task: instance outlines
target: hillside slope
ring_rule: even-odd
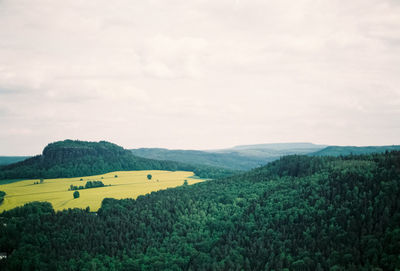
[[[44,149],[42,154],[17,163],[4,166],[0,168],[0,179],[42,178],[76,177],[107,173],[112,171],[131,170],[181,170],[192,171],[200,177],[209,178],[214,178],[228,175],[235,172],[224,169],[212,167],[196,165],[192,165],[170,161],[162,161],[143,158],[135,156],[129,151],[115,144],[103,141],[97,142],[93,142],[66,140],[49,144]]]
[[[45,203],[35,203],[0,214],[0,250],[7,252],[9,256],[3,264],[5,269],[14,270],[26,269],[39,270],[90,270],[94,266],[99,270],[306,270],[394,270],[400,268],[400,151],[391,153],[343,157],[286,156],[265,166],[237,176],[162,191],[133,200],[129,199],[123,200],[105,199],[96,216],[80,209],[55,213],[50,205]]]

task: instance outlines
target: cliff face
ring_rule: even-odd
[[[44,162],[59,163],[69,162],[69,161],[91,156],[101,158],[101,157],[114,160],[123,156],[129,156],[130,152],[115,144],[104,141],[96,142],[90,142],[78,141],[66,140],[63,141],[52,143],[45,147],[43,151],[42,158]]]
[[[48,168],[56,165],[61,166],[64,164],[78,164],[82,162],[82,160],[87,161],[93,160],[92,162],[103,160],[116,161],[122,159],[132,159],[134,158],[129,151],[115,144],[104,141],[96,142],[75,141],[71,140],[66,140],[48,144],[43,150],[42,155],[38,155],[17,163],[9,165],[3,167],[3,169],[13,169],[22,166],[37,166],[43,168]]]

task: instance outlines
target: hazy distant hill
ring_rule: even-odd
[[[222,167],[231,169],[242,170],[246,170],[263,165],[272,160],[248,156],[244,156],[237,152],[221,153],[211,152],[192,150],[172,150],[157,148],[141,148],[139,149],[133,149],[131,150],[134,155],[151,159],[168,160],[193,164],[200,164],[204,165]]]
[[[30,157],[31,156],[0,156],[0,165],[5,165],[14,163],[25,160],[26,159]]]
[[[66,140],[49,144],[44,149],[42,155],[38,155],[17,163],[0,167],[0,179],[40,178],[48,178],[71,177],[92,175],[105,173],[113,171],[124,170],[181,170],[192,171],[201,177],[208,178],[214,178],[231,174],[235,172],[229,170],[207,166],[193,165],[171,161],[163,161],[143,158],[135,156],[129,151],[115,144],[106,141],[94,142]]]
[[[235,152],[244,156],[251,157],[266,158],[270,159],[271,158],[277,159],[282,156],[296,154],[306,154],[318,151],[326,147],[326,145],[318,145],[310,143],[272,143],[268,144],[241,145],[228,149],[217,150],[214,152],[223,153],[228,153]]]
[[[247,145],[232,147],[234,148],[207,151],[189,150],[171,150],[159,148],[147,148],[133,149],[131,150],[134,155],[151,159],[169,160],[173,161],[207,165],[221,167],[238,170],[247,170],[264,165],[285,155],[296,154],[307,154],[321,149],[326,146],[317,145],[310,143],[279,143],[277,144],[267,144]]]
[[[368,146],[364,147],[346,146],[330,146],[316,152],[312,153],[311,154],[311,155],[316,156],[338,156],[343,155],[341,156],[353,154],[356,155],[363,154],[378,153],[382,153],[386,151],[399,150],[400,150],[400,145],[392,145],[390,146]]]
[[[273,143],[261,144],[243,145],[239,145],[232,148],[231,149],[239,150],[254,149],[266,149],[280,151],[289,151],[298,150],[305,151],[319,149],[326,147],[326,145],[319,145],[311,143],[304,142],[301,142],[297,143]]]

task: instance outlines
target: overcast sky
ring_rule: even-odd
[[[190,149],[208,149],[229,147],[233,145],[278,142],[309,142],[337,145],[377,145],[400,144],[400,1],[396,0],[296,0],[263,1],[259,0],[153,0],[143,1],[121,0],[72,1],[56,0],[0,0],[0,155],[37,155],[47,143],[68,138],[94,141],[107,140],[127,148],[146,147],[160,147]]]

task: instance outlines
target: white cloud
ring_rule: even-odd
[[[176,39],[167,36],[157,35],[142,46],[141,53],[143,61],[144,70],[148,75],[163,78],[197,77],[201,76],[200,62],[205,51],[207,44],[205,40],[200,38],[184,37]]]
[[[106,1],[2,0],[0,4],[0,148],[4,154],[31,154],[39,151],[49,141],[72,137],[90,140],[109,139],[128,147],[153,146],[184,148],[213,148],[245,143],[289,141],[312,141],[331,144],[399,144],[400,94],[400,4],[396,1],[384,0],[326,1],[304,0],[297,1],[227,0],[164,1],[158,0],[135,2],[126,0]]]

